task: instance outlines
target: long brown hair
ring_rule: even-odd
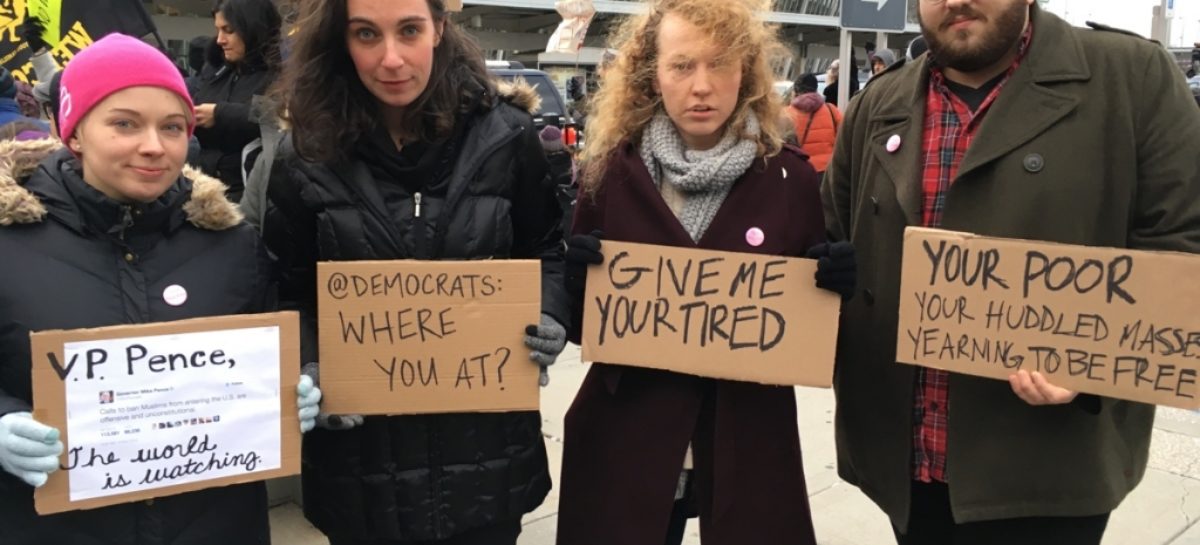
[[[742,79],[737,107],[728,121],[729,127],[741,130],[749,113],[753,112],[760,122],[761,133],[758,139],[758,156],[768,157],[778,153],[782,146],[781,132],[775,121],[780,116],[780,106],[774,94],[771,61],[787,52],[777,38],[775,28],[764,24],[754,12],[770,7],[763,0],[652,0],[649,13],[625,20],[612,40],[612,46],[618,49],[617,60],[603,72],[599,91],[589,103],[587,144],[581,156],[585,166],[581,186],[586,193],[593,194],[598,188],[614,151],[624,140],[637,140],[662,104],[662,98],[654,88],[657,77],[658,48],[657,42],[662,19],[668,13],[675,14],[704,31],[715,43],[722,44],[727,54],[742,58]]]
[[[295,150],[302,159],[317,162],[345,160],[361,137],[375,129],[381,118],[377,100],[360,80],[347,48],[348,11],[347,0],[303,0],[293,39],[293,47],[282,74],[271,93],[279,109],[279,116],[290,126]],[[494,105],[495,89],[486,70],[483,54],[477,43],[448,17],[444,0],[426,0],[435,26],[445,24],[440,43],[435,47],[429,84],[413,103],[403,109],[402,122],[408,132],[425,141],[431,141],[450,134],[460,113],[483,97],[482,106]]]
[[[238,63],[257,64],[272,70],[276,69],[280,63],[280,31],[283,20],[273,0],[216,0],[213,5],[212,14],[221,13],[242,41],[245,47],[244,58]]]

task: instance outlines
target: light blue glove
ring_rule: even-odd
[[[59,430],[37,422],[29,412],[8,413],[0,418],[0,467],[35,488],[44,485],[48,479],[49,474],[59,469],[59,458],[64,448],[60,438]]]
[[[312,421],[315,426],[324,429],[337,431],[348,430],[363,424],[363,415],[332,415],[320,411],[316,403],[320,400],[319,381],[319,362],[309,362],[302,367],[302,379],[298,389],[304,384],[303,378],[308,378],[318,393],[317,401],[312,406],[315,411]],[[305,427],[304,419],[307,414],[301,405],[301,424],[302,432],[312,429],[312,426]]]
[[[311,430],[315,426],[317,417],[319,412],[319,403],[322,397],[322,392],[314,383],[312,377],[302,374],[296,389],[297,395],[297,404],[301,433],[305,433]]]
[[[526,327],[525,345],[531,349],[530,359],[540,366],[539,385],[545,387],[549,384],[548,366],[552,365],[564,348],[566,343],[566,332],[565,327],[552,317],[543,313],[538,326],[530,325]]]

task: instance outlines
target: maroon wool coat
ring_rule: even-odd
[[[692,442],[695,466],[694,483],[705,545],[815,545],[800,451],[793,388],[704,378],[663,371],[597,363],[592,366],[566,417],[557,545],[663,545],[684,454]],[[759,159],[735,184],[699,244],[695,244],[663,200],[633,144],[619,147],[602,185],[594,198],[581,195],[576,206],[573,233],[604,232],[604,239],[671,246],[801,257],[806,249],[825,240],[818,176],[801,151],[790,147],[766,161]],[[747,244],[746,232],[756,226],[767,235],[758,248]]]

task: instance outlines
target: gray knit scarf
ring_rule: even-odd
[[[698,242],[703,236],[726,197],[732,185],[751,165],[756,157],[757,147],[756,139],[760,133],[759,122],[752,111],[747,116],[744,133],[748,138],[743,138],[733,130],[728,130],[716,146],[708,150],[699,151],[687,149],[675,126],[666,113],[660,110],[645,129],[640,148],[640,154],[656,185],[660,187],[664,180],[685,195],[685,204],[678,218],[693,240]]]

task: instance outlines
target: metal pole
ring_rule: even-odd
[[[850,78],[856,75],[857,68],[851,64],[851,50],[853,46],[852,33],[843,27],[840,31],[840,45],[838,86],[837,105],[843,111],[848,107],[850,98]]]

